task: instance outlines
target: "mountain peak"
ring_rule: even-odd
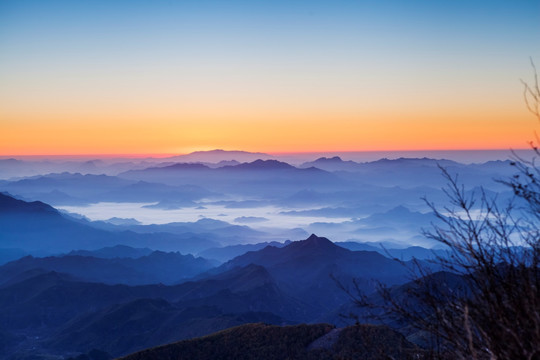
[[[236,169],[251,169],[258,170],[269,169],[273,170],[290,169],[294,169],[294,167],[288,163],[275,160],[265,160],[259,159],[249,163],[243,163],[235,166],[229,167]],[[226,168],[228,167],[223,167]]]
[[[58,211],[52,207],[40,201],[28,202],[21,200],[19,200],[5,193],[0,192],[0,212],[6,212],[11,213],[18,212],[29,213],[33,213],[50,214],[59,215]]]
[[[268,159],[273,157],[269,154],[257,152],[256,153],[236,150],[231,151],[229,150],[217,149],[206,151],[196,151],[189,154],[181,155],[176,156],[168,158],[169,160],[192,161],[190,162],[197,161],[202,162],[217,163],[221,161],[226,161],[235,160],[241,162],[252,161],[258,159]]]
[[[323,162],[331,162],[340,163],[344,161],[338,156],[335,156],[330,158],[324,157],[322,157],[315,160],[314,163]]]
[[[344,160],[338,156],[332,157],[321,157],[313,161],[304,163],[299,166],[301,168],[305,168],[314,167],[322,170],[329,171],[354,171],[358,169],[359,163],[349,160]]]
[[[320,237],[314,234],[311,234],[305,241],[304,239],[305,244],[321,246],[322,245],[330,245],[334,246],[334,243],[328,239],[324,237]]]
[[[305,241],[318,242],[322,240],[329,241],[331,241],[326,238],[317,236],[316,234],[312,233]]]
[[[344,249],[336,245],[328,239],[324,237],[320,237],[312,233],[307,239],[300,241],[293,242],[289,245],[282,249],[293,249],[301,251],[303,253],[309,253],[313,252],[318,253],[322,251],[325,252],[342,251],[340,250]]]

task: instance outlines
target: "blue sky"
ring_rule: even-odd
[[[517,113],[523,118],[520,78],[530,78],[529,58],[540,59],[540,1],[394,1],[98,1],[36,1],[18,0],[0,2],[0,105],[7,109],[0,113],[4,123],[13,125],[4,132],[22,132],[14,124],[66,123],[117,119],[129,127],[129,117],[138,122],[158,120],[164,127],[174,122],[177,129],[191,129],[190,124],[197,121],[209,125],[199,131],[206,131],[216,123],[226,121],[236,127],[235,119],[269,122],[269,118],[255,114],[271,114],[276,118],[291,117],[286,121],[301,124],[301,114],[334,114],[344,127],[353,117],[362,121],[391,121],[403,111],[401,125],[406,126],[414,118],[429,118],[430,114],[456,112],[456,118],[465,114]],[[217,136],[210,135],[205,139],[192,140],[189,146],[233,146]],[[312,134],[306,148],[314,147],[317,135]],[[208,104],[221,111],[219,116],[207,111]],[[449,120],[432,116],[435,123]],[[18,141],[36,141],[19,137]],[[524,138],[521,131],[515,138]]]

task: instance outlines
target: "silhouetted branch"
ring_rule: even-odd
[[[445,256],[438,255],[434,261],[442,271],[434,273],[417,262],[415,266],[417,272],[413,281],[401,287],[390,287],[380,286],[378,293],[385,303],[377,305],[387,314],[391,314],[393,320],[414,328],[426,334],[433,350],[433,358],[444,359],[540,359],[540,170],[534,159],[526,161],[516,156],[516,160],[512,164],[518,172],[511,179],[499,181],[513,190],[514,198],[504,204],[496,197],[489,197],[483,189],[476,193],[466,192],[457,175],[450,174],[447,169],[440,167],[447,184],[443,190],[448,198],[448,205],[441,208],[424,198],[438,221],[428,230],[423,230],[423,235],[445,246],[446,252]],[[525,102],[528,110],[540,121],[540,90],[536,68],[531,59],[535,80],[531,85],[523,81]],[[534,156],[540,155],[538,145],[531,143]],[[370,306],[366,301],[372,300],[364,297],[357,305]]]

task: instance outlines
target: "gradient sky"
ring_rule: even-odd
[[[271,152],[524,148],[540,124],[525,110],[520,79],[532,80],[530,56],[540,64],[540,0],[481,0],[276,1],[153,1],[147,0],[107,1],[4,0],[0,2],[0,155],[47,154],[138,154],[179,153],[216,148]]]

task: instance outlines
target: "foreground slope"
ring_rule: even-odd
[[[325,324],[282,326],[284,327],[261,324],[247,324],[222,331],[204,337],[183,341],[146,350],[124,357],[123,360],[139,360],[226,359],[256,359],[260,360],[271,359],[341,359],[345,358],[371,360],[388,358],[395,359],[424,359],[424,354],[402,336],[389,328],[379,326],[363,325],[334,330],[331,325]],[[334,337],[332,333],[338,335]]]

